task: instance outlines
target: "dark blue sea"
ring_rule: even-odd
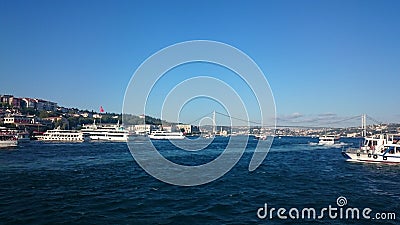
[[[342,147],[326,147],[309,144],[318,142],[316,138],[284,137],[274,140],[272,147],[262,165],[252,172],[247,170],[257,140],[249,140],[248,147],[239,162],[224,176],[210,183],[198,186],[188,187],[176,186],[159,181],[148,174],[136,163],[125,143],[104,143],[94,142],[74,144],[60,144],[33,142],[22,144],[17,149],[0,149],[0,224],[201,224],[378,224],[399,224],[400,210],[400,165],[350,163],[345,161],[341,154]],[[285,208],[287,217],[289,209],[315,208],[319,215],[322,208],[333,207],[340,208],[336,200],[340,197],[345,198],[346,202],[342,209],[353,208],[371,208],[370,219],[332,218],[325,214],[323,218],[294,218],[281,219],[276,215],[260,219],[257,212],[267,204],[268,208]],[[226,146],[228,139],[220,137],[215,139],[204,154],[197,152],[190,159],[190,163],[203,163],[219,155],[218,151]],[[153,142],[164,156],[178,163],[188,162],[187,153],[182,153],[166,140]],[[375,213],[391,213],[395,213],[396,219],[375,219]],[[359,145],[361,139],[341,139],[345,144],[345,148]]]

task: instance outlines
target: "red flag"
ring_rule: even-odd
[[[103,107],[101,105],[100,107],[100,112],[103,113],[104,111]]]

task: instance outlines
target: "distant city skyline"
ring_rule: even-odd
[[[3,32],[0,38],[0,94],[11,94],[18,97],[38,98],[56,102],[62,106],[98,111],[101,105],[106,112],[121,113],[124,93],[133,73],[147,58],[159,50],[175,43],[191,40],[214,40],[226,43],[243,51],[257,63],[266,76],[275,98],[278,124],[291,125],[317,125],[342,120],[366,113],[380,122],[400,122],[400,104],[396,102],[400,69],[400,14],[400,2],[396,1],[256,1],[251,3],[222,1],[206,1],[191,3],[185,1],[151,2],[133,1],[78,1],[2,1],[0,9],[0,28]],[[211,106],[200,101],[197,107],[194,101],[181,117],[187,122],[195,119]],[[201,70],[193,66],[192,70],[182,67],[181,74],[195,75],[224,76],[224,72],[214,68]],[[160,81],[160,88],[154,91],[166,92],[162,87],[172,86],[178,79]],[[151,110],[150,116],[160,116],[159,112]],[[232,86],[240,83],[233,80]],[[155,105],[160,104],[155,98]],[[354,121],[354,126],[361,122]]]

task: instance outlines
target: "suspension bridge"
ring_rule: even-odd
[[[378,126],[383,124],[382,122],[366,114],[337,118],[339,117],[321,118],[316,121],[317,125],[294,124],[285,124],[279,123],[279,118],[276,124],[264,124],[258,121],[237,117],[231,116],[225,113],[216,111],[212,111],[190,122],[189,124],[201,127],[208,126],[205,130],[209,130],[212,125],[211,132],[215,134],[218,133],[217,128],[218,126],[222,132],[222,128],[240,128],[247,127],[247,129],[258,129],[260,133],[263,130],[267,132],[280,131],[281,134],[285,135],[285,132],[282,133],[283,130],[289,129],[289,131],[294,131],[303,132],[308,129],[307,133],[318,133],[337,130],[347,129],[345,133],[349,135],[356,135],[357,133],[364,137],[368,135],[367,128],[372,125]],[[235,120],[241,122],[243,126],[223,125],[216,121],[221,121],[228,118],[231,122]],[[208,118],[212,124],[201,125],[200,123],[206,118]],[[369,130],[369,135],[377,132],[374,128]],[[275,121],[267,121],[271,123]],[[343,124],[347,124],[347,126],[343,126]]]
[[[283,124],[279,124],[279,120],[277,124],[264,124],[260,122],[252,120],[235,117],[231,116],[227,114],[216,111],[212,111],[192,121],[188,124],[194,125],[205,118],[210,118],[214,126],[218,125],[217,122],[217,115],[233,120],[235,120],[243,122],[250,126],[256,126],[268,128],[313,128],[317,129],[330,128],[335,128],[331,125],[339,125],[345,122],[354,121],[360,121],[361,117],[361,124],[352,127],[358,127],[361,125],[362,130],[367,127],[367,120],[374,122],[369,124],[370,125],[374,124],[379,125],[383,124],[383,123],[366,114],[364,114],[342,118],[334,120],[327,118],[328,121],[323,121],[322,119],[318,120],[318,125],[303,125]]]

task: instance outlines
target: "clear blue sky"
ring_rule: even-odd
[[[400,1],[324,1],[113,1],[22,1],[0,0],[0,94],[11,94],[22,97],[37,97],[54,101],[63,106],[97,110],[101,104],[107,112],[121,112],[125,89],[134,71],[148,57],[157,51],[177,42],[199,39],[206,39],[224,42],[240,49],[253,58],[266,75],[274,94],[278,115],[282,123],[303,122],[325,117],[336,119],[366,113],[379,120],[387,122],[400,122],[399,80],[400,72]]]

